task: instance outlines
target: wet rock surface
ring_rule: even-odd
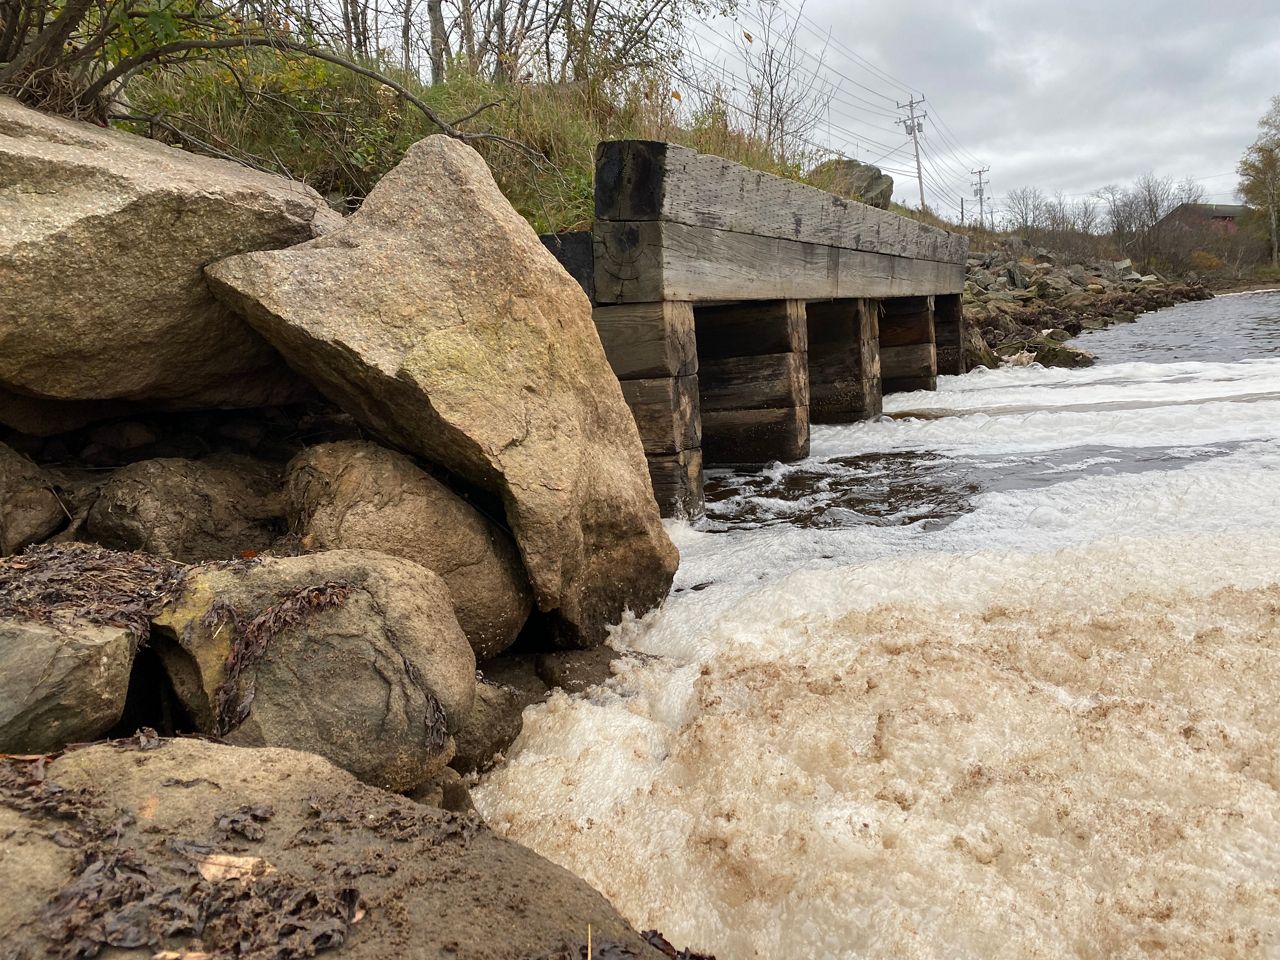
[[[0,922],[8,935],[2,949],[6,960],[93,956],[106,949],[111,957],[246,957],[290,960],[328,951],[357,958],[457,956],[485,960],[580,955],[589,925],[602,956],[653,958],[678,956],[660,937],[638,935],[595,891],[566,871],[491,832],[476,817],[432,809],[366,786],[319,757],[282,749],[249,750],[193,740],[164,740],[145,734],[133,740],[73,751],[54,761],[0,761]]]
[[[440,575],[449,587],[457,617],[479,660],[500,654],[515,640],[532,607],[532,596],[520,557],[508,533],[403,455],[370,443],[334,443],[309,448],[289,463],[286,498],[291,528],[311,550],[368,549],[414,561]]]
[[[1002,361],[1068,367],[1090,366],[1094,359],[1089,353],[1061,342],[1085,329],[1100,329],[1115,323],[1131,322],[1141,313],[1213,296],[1201,283],[1170,280],[1154,274],[1137,275],[1129,261],[1094,261],[1063,266],[1047,249],[1033,247],[1013,237],[994,250],[970,256],[963,299],[965,325],[978,336],[966,335],[965,348],[967,367],[996,366]]]
[[[45,472],[28,458],[7,446],[0,444],[0,556],[8,555],[32,543],[40,542],[55,533],[68,517],[53,488],[53,481]]]
[[[94,624],[69,616],[59,616],[45,622],[0,617],[0,753],[29,753],[60,749],[68,744],[93,740],[105,735],[121,719],[138,640],[127,627]]]
[[[451,737],[470,713],[474,696],[475,658],[455,618],[446,586],[435,574],[410,561],[366,551],[333,551],[316,555],[262,559],[248,564],[193,569],[185,578],[179,595],[153,618],[153,642],[183,704],[200,729],[242,746],[283,746],[318,753],[370,783],[396,792],[414,789],[441,771],[453,754]]]
[[[284,529],[284,512],[278,467],[246,458],[225,457],[207,462],[172,458],[140,461],[117,470],[104,482],[87,516],[87,535],[98,543],[118,549],[139,550],[189,563],[235,558],[243,554],[265,551]]]

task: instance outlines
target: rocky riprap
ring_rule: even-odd
[[[1173,281],[1157,274],[1138,274],[1130,261],[1064,262],[1048,250],[1011,237],[994,250],[969,256],[963,302],[966,326],[977,333],[965,339],[967,366],[996,366],[1003,362],[1037,362],[1046,366],[1079,367],[1093,363],[1093,355],[1064,343],[1081,332],[1134,321],[1139,314],[1183,302],[1208,299],[1213,295],[1199,281]]]
[[[641,615],[664,600],[679,562],[653,497],[639,435],[594,329],[589,302],[500,193],[478,153],[445,137],[420,142],[350,218],[337,217],[308,187],[113,131],[44,116],[0,97],[0,222],[16,227],[0,241],[0,754],[0,835],[0,958],[111,956],[291,958],[334,948],[361,956],[580,957],[589,926],[600,958],[677,956],[663,940],[638,934],[586,885],[528,851],[490,835],[468,810],[467,778],[490,766],[521,732],[521,712],[559,683],[575,686],[608,678],[607,629],[628,611]]]

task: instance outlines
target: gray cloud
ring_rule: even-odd
[[[819,139],[871,160],[906,139],[890,118],[874,113],[863,100],[896,114],[894,104],[855,85],[855,80],[893,99],[905,99],[908,91],[857,64],[846,51],[859,55],[927,97],[926,149],[939,190],[926,182],[926,194],[952,200],[968,193],[973,157],[991,165],[990,178],[997,196],[1026,184],[1071,195],[1088,193],[1108,183],[1127,183],[1147,171],[1177,177],[1201,177],[1207,193],[1228,201],[1237,181],[1229,174],[1256,133],[1256,121],[1280,87],[1280,3],[1243,0],[1141,0],[1126,2],[1031,3],[1024,0],[912,0],[906,3],[850,3],[846,0],[810,0],[803,13],[813,28],[803,34],[807,49],[817,56],[824,45],[818,34],[831,31],[824,58],[837,83],[832,120]],[[904,171],[913,167],[908,150],[894,152],[883,163]],[[899,175],[898,198],[915,202],[915,181]],[[962,151],[953,149],[937,119],[944,120]],[[799,0],[784,0],[784,9],[794,9]]]

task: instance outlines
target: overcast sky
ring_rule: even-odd
[[[907,138],[890,116],[909,91],[857,63],[852,52],[926,97],[924,139],[933,170],[926,172],[926,198],[971,196],[968,171],[977,159],[991,167],[992,192],[999,197],[1017,186],[1034,185],[1050,193],[1085,194],[1109,183],[1127,183],[1150,169],[1161,175],[1200,178],[1211,200],[1230,203],[1237,180],[1231,171],[1256,134],[1256,122],[1280,87],[1280,0],[1086,0],[1066,3],[1061,0],[899,0],[807,0],[801,34],[811,69],[823,55],[834,94],[830,122],[815,138],[867,161],[891,151],[882,164],[902,170],[914,169],[909,149],[896,150]],[[916,204],[916,181],[896,174],[895,198]],[[781,0],[781,12],[793,17],[800,0]],[[753,14],[745,7],[736,27],[751,29]],[[733,27],[720,26],[726,60]],[[719,59],[710,46],[703,49],[709,59]]]

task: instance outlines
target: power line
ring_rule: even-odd
[[[899,119],[912,141],[915,153],[916,177],[918,182],[920,205],[922,211],[926,209],[924,190],[924,182],[921,170],[919,135],[923,128],[923,121],[927,115],[922,113],[918,118],[914,110],[924,101],[911,97],[906,105],[898,103],[898,108],[908,110],[908,117]]]
[[[979,203],[979,225],[983,227],[987,226],[984,219],[985,199],[985,190],[987,185],[984,181],[985,174],[989,172],[990,166],[977,168],[970,173],[978,178],[972,184],[975,189],[975,194]],[[992,228],[994,231],[994,209],[992,215]]]

